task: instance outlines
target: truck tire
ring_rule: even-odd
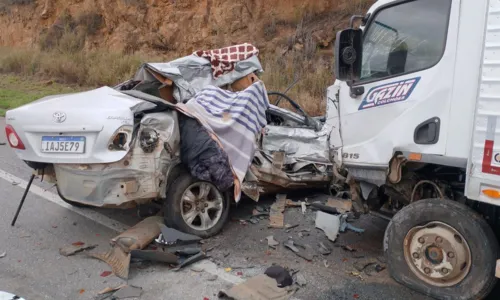
[[[169,186],[164,203],[164,216],[166,225],[184,232],[196,235],[203,238],[210,237],[220,232],[227,221],[229,217],[230,203],[230,196],[218,190],[216,186],[209,182],[201,181],[197,180],[186,172],[181,172],[176,180]]]
[[[434,199],[428,199],[415,202],[405,207],[396,214],[387,227],[384,238],[384,253],[387,261],[390,274],[396,281],[412,289],[437,299],[481,299],[487,296],[496,285],[495,268],[499,249],[498,242],[492,230],[483,218],[473,210],[464,205],[450,200]]]

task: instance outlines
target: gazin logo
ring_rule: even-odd
[[[421,77],[418,77],[396,82],[395,82],[371,88],[361,103],[358,109],[359,110],[375,107],[402,101],[408,99],[414,89],[419,81]]]

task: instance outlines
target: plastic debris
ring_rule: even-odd
[[[273,236],[270,236],[266,237],[266,238],[268,242],[268,246],[272,248],[276,249],[276,248],[279,244],[279,242],[275,240]]]
[[[128,285],[125,286],[121,288],[113,294],[113,298],[118,299],[135,298],[139,298],[142,294],[142,289],[143,288],[134,286]]]
[[[6,256],[6,252],[2,252],[1,254],[0,252],[0,258],[2,258]]]
[[[351,211],[352,207],[352,200],[350,199],[333,198],[329,198],[326,204],[328,206],[335,208],[338,212],[343,214],[344,213]]]
[[[288,240],[285,244],[284,242],[284,246],[289,249],[293,252],[298,256],[308,261],[312,261],[312,256],[309,252],[305,251],[308,249],[305,246],[294,242],[293,240]],[[301,247],[302,249],[300,250],[296,247]]]
[[[280,266],[276,265],[270,267],[266,270],[264,274],[276,280],[278,287],[285,287],[289,286],[293,284],[293,279],[288,270]]]
[[[275,203],[271,206],[270,213],[270,222],[269,227],[276,228],[283,228],[284,226],[284,215],[283,213],[285,209],[286,199],[286,195],[280,194],[279,193],[276,197],[277,199]]]
[[[170,228],[162,224],[160,227],[161,231],[160,236],[156,240],[157,243],[167,245],[169,246],[177,244],[183,244],[196,243],[202,240],[201,238],[195,235],[187,234],[172,228]]]
[[[301,206],[302,214],[305,214],[307,210],[306,204],[305,202],[301,202]]]
[[[260,220],[261,219],[255,218],[257,217],[253,217],[249,219],[249,222],[253,224],[258,224]]]
[[[145,260],[161,262],[172,264],[177,264],[179,260],[177,256],[171,252],[154,250],[132,250],[130,253],[132,258],[136,258]]]
[[[284,288],[277,287],[275,280],[264,274],[262,274],[251,278],[240,284],[237,284],[228,291],[220,290],[217,296],[220,298],[226,297],[230,299],[240,299],[279,300],[289,299],[295,292],[297,290],[289,286]]]
[[[347,229],[358,233],[364,233],[365,229],[363,229],[356,227],[349,223],[347,223]]]
[[[327,247],[327,246],[323,244],[325,243],[320,242],[319,245],[319,252],[323,255],[329,255],[331,253],[331,249]]]
[[[177,271],[181,269],[186,266],[190,265],[194,263],[202,260],[206,258],[206,254],[203,252],[201,252],[199,253],[181,261],[179,265],[175,268],[174,267],[173,271]]]
[[[351,252],[356,252],[357,250],[348,245],[343,245],[340,247],[344,250]]]
[[[305,286],[307,283],[307,282],[305,278],[302,274],[298,273],[296,276],[295,283],[301,287]]]
[[[326,269],[327,267],[328,269],[329,265],[327,260],[323,260],[323,263]]]
[[[335,241],[338,235],[340,227],[340,217],[337,215],[333,215],[320,211],[318,211],[316,216],[316,220],[315,224],[316,228],[318,228],[324,231],[329,240],[333,242]]]
[[[129,253],[125,253],[122,248],[116,246],[111,248],[108,252],[102,253],[89,253],[90,257],[96,258],[107,263],[111,267],[114,274],[118,277],[124,279],[128,279],[129,270],[131,254]]]
[[[59,249],[59,253],[64,256],[70,256],[75,254],[86,250],[90,250],[95,248],[99,245],[92,245],[84,246],[84,243],[78,244],[77,246],[73,245],[78,243],[73,243],[74,244],[70,245],[63,247]]]

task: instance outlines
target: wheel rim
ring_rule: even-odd
[[[184,222],[191,228],[197,230],[208,230],[214,227],[220,219],[222,214],[224,205],[223,196],[217,188],[212,184],[208,182],[197,182],[190,185],[183,193],[181,203],[181,212]]]
[[[471,252],[466,240],[463,237],[456,229],[442,222],[432,221],[423,226],[418,226],[411,229],[406,236],[404,242],[404,253],[405,259],[412,272],[419,278],[429,284],[440,287],[447,287],[455,285],[459,283],[466,277],[470,270],[471,264]]]

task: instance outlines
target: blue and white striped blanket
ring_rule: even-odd
[[[186,109],[190,114],[196,118],[210,131],[217,137],[223,149],[229,157],[229,161],[240,184],[243,180],[250,165],[253,159],[256,148],[256,137],[260,132],[262,128],[266,126],[266,111],[269,106],[269,102],[265,86],[262,81],[257,81],[246,89],[239,92],[232,92],[213,86],[209,86],[203,89],[199,92],[189,101],[180,107]],[[239,191],[236,200],[238,201],[240,196]]]

